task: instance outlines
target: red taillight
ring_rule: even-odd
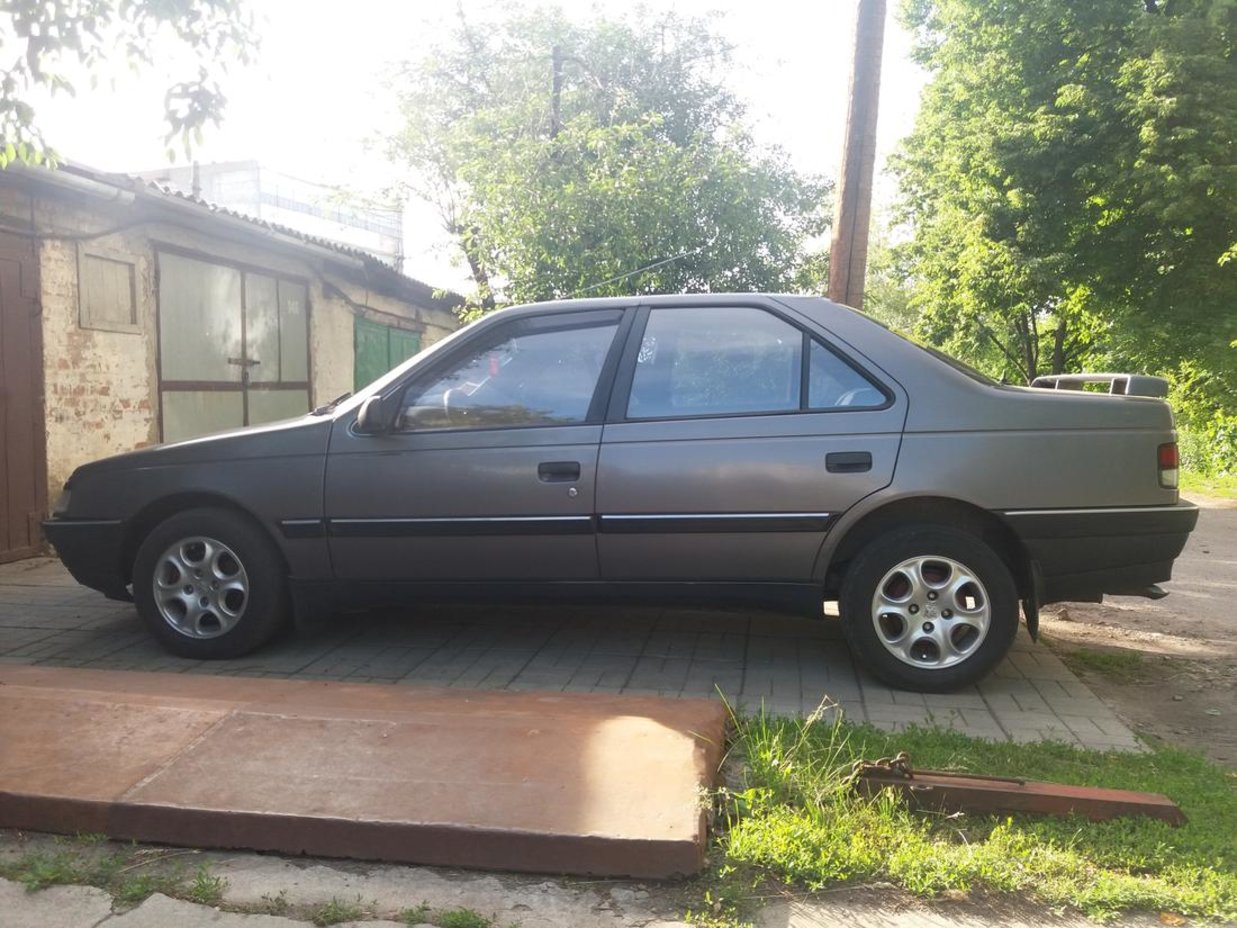
[[[1178,447],[1175,441],[1159,445],[1157,456],[1160,487],[1175,489],[1178,487],[1179,465]]]

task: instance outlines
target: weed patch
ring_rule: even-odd
[[[204,863],[188,876],[182,859],[197,852],[133,846],[110,851],[99,836],[85,836],[74,839],[57,840],[51,849],[35,850],[0,866],[0,877],[22,883],[29,891],[36,891],[55,885],[87,885],[106,890],[121,907],[133,907],[156,893],[213,906],[220,905],[227,883],[223,878],[212,876]]]
[[[722,794],[728,825],[719,838],[726,866],[751,866],[770,876],[812,889],[848,882],[886,880],[925,897],[955,891],[1019,892],[1054,906],[1073,906],[1099,919],[1130,909],[1152,909],[1205,918],[1237,918],[1237,779],[1196,754],[1164,746],[1143,754],[1086,751],[1055,743],[1017,744],[986,742],[947,732],[917,730],[896,734],[838,722],[757,719],[739,720],[734,753],[747,760],[744,784]],[[1077,818],[1018,816],[949,816],[912,813],[890,794],[866,800],[853,793],[846,778],[853,760],[891,755],[905,749],[917,767],[1166,793],[1183,808],[1190,822],[1179,829],[1153,819],[1129,818],[1096,824]]]
[[[359,896],[353,901],[340,900],[334,897],[328,902],[319,907],[312,913],[311,918],[312,923],[321,928],[346,922],[360,920],[369,916],[369,912],[361,902],[361,897]]]
[[[227,882],[224,878],[211,875],[207,867],[203,864],[197,870],[191,883],[188,888],[186,895],[189,900],[196,903],[205,905],[216,906],[222,901]]]
[[[408,925],[416,925],[429,923],[432,910],[428,903],[423,902],[418,906],[402,910],[399,914],[399,920]]]
[[[433,923],[442,928],[491,928],[492,920],[470,909],[462,908],[458,909],[445,911],[437,915]]]

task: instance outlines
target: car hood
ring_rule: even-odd
[[[225,460],[322,454],[326,452],[332,421],[332,417],[307,415],[298,418],[236,429],[185,440],[152,446],[113,456],[83,465],[76,473],[83,474]]]

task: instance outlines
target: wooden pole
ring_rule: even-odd
[[[838,185],[837,209],[831,246],[828,297],[834,301],[857,308],[862,308],[865,281],[875,157],[880,75],[886,7],[886,0],[857,0],[856,27],[848,113]]]

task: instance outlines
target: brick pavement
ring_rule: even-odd
[[[319,633],[284,636],[245,659],[211,662],[184,660],[164,653],[143,629],[131,604],[115,603],[75,584],[56,560],[41,559],[0,566],[0,661],[94,668],[328,679],[492,689],[707,696],[719,691],[742,710],[792,716],[809,714],[827,698],[851,720],[895,731],[911,725],[934,726],[984,738],[1019,741],[1052,740],[1098,749],[1140,749],[1134,734],[1045,647],[1034,645],[1023,630],[1008,658],[980,685],[947,695],[928,695],[891,690],[854,665],[836,620],[813,621],[766,614],[671,609],[556,606],[425,606],[393,612],[340,615]]]

